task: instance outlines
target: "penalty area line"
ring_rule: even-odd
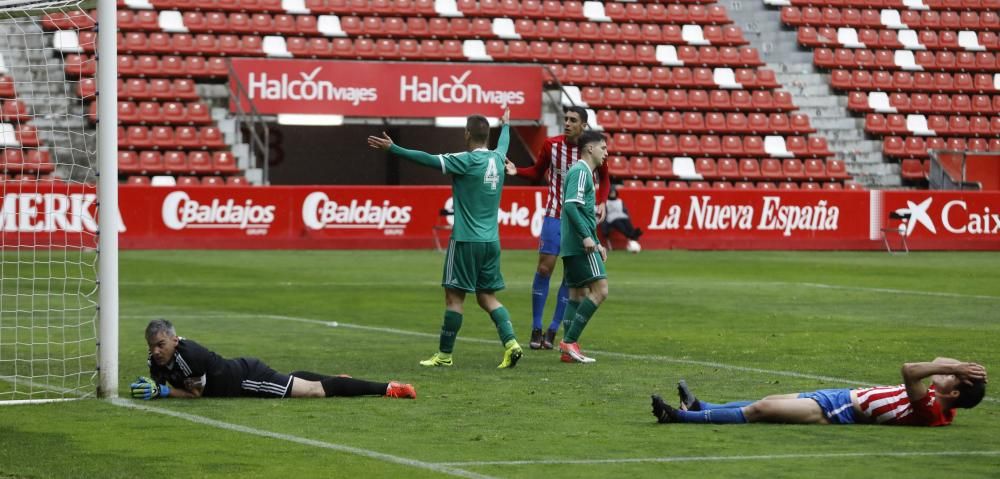
[[[451,476],[475,479],[494,479],[490,476],[484,475],[446,465],[426,462],[355,447],[332,443],[286,434],[268,431],[241,425],[229,423],[201,416],[175,411],[165,408],[146,405],[122,398],[110,399],[110,403],[118,406],[172,417],[219,429],[288,442],[346,453],[386,462],[422,469]]]
[[[878,457],[902,458],[911,457],[987,456],[1000,456],[1000,451],[936,451],[922,452],[880,452],[793,454],[753,455],[721,456],[685,456],[640,458],[562,460],[558,459],[499,461],[475,461],[439,462],[434,464],[445,466],[461,466],[465,467],[488,466],[519,466],[542,465],[590,465],[613,464],[654,463],[709,462],[738,461],[766,461],[808,459],[832,459]]]

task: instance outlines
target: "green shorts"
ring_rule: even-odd
[[[567,256],[563,257],[564,271],[564,276],[567,286],[573,288],[581,288],[597,280],[607,278],[605,267],[599,252],[581,255]]]
[[[499,242],[465,242],[450,240],[443,272],[442,286],[468,292],[490,292],[504,289],[505,285],[500,268],[500,257],[501,251]]]

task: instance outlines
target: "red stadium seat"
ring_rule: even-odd
[[[782,172],[785,178],[792,180],[801,180],[807,177],[804,171],[802,161],[798,159],[785,159],[783,161]]]
[[[739,160],[739,176],[748,180],[757,180],[763,178],[758,160],[751,158],[743,158]]]
[[[629,161],[630,167],[629,167],[631,175],[638,178],[647,178],[653,176],[648,158],[639,156],[640,157],[632,157]]]
[[[635,136],[635,148],[638,153],[647,154],[652,154],[657,153],[657,148],[656,139],[653,135],[641,133]]]
[[[673,176],[672,169],[672,160],[668,157],[653,157],[651,164],[651,171],[654,176],[658,178],[669,178]]]
[[[190,171],[195,174],[210,174],[216,171],[212,162],[212,157],[210,153],[206,151],[194,151],[189,154],[188,158]]]
[[[622,177],[629,176],[629,164],[627,159],[624,156],[616,155],[614,156],[609,156],[607,160],[608,166],[608,174],[614,177]]]
[[[761,177],[765,179],[774,180],[781,180],[785,178],[785,176],[782,170],[782,165],[781,160],[772,158],[766,158],[761,160],[760,164],[761,170]]]
[[[240,170],[237,166],[235,157],[231,151],[217,151],[212,154],[212,164],[215,171],[221,174],[232,173],[238,172]]]
[[[187,155],[181,151],[167,151],[162,154],[163,162],[163,168],[167,173],[176,175],[179,174],[185,174],[189,172],[188,159]],[[151,153],[155,153],[159,154],[159,152],[148,152]]]
[[[917,159],[908,158],[901,161],[901,175],[904,180],[911,181],[925,181],[923,166],[921,160]]]
[[[118,153],[118,168],[120,173],[125,174],[135,173],[141,171],[139,161],[139,156],[135,151],[125,150],[120,150]],[[15,152],[20,150],[11,150]]]
[[[143,174],[156,174],[166,172],[163,162],[161,153],[158,151],[142,151],[139,156],[139,171]]]
[[[733,180],[743,178],[739,171],[739,165],[736,159],[730,158],[720,158],[717,163],[717,173],[720,178],[731,181]]]
[[[695,171],[706,179],[714,179],[718,177],[716,161],[712,158],[697,158],[695,162]]]

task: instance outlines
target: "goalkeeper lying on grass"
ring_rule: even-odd
[[[136,399],[218,397],[260,397],[265,398],[308,397],[380,396],[416,399],[416,393],[412,385],[393,382],[383,383],[360,380],[345,376],[328,376],[299,370],[288,375],[278,373],[256,358],[225,359],[190,339],[178,337],[172,324],[168,320],[156,319],[148,324],[145,334],[149,349],[148,361],[151,377],[141,377],[130,385],[132,397]]]
[[[986,369],[981,365],[948,358],[937,358],[931,362],[905,363],[901,369],[903,384],[892,386],[867,387],[852,389],[828,389],[809,392],[767,396],[759,401],[738,401],[722,404],[715,404],[697,399],[682,379],[678,384],[680,407],[675,409],[657,395],[652,396],[652,411],[659,423],[698,423],[729,424],[763,422],[797,424],[867,424],[925,426],[946,426],[952,422],[957,408],[973,408],[984,398],[987,379]],[[930,387],[923,382],[928,378],[932,381]]]

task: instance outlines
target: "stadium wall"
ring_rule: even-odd
[[[883,233],[896,243],[905,235],[911,250],[1000,250],[1000,192],[863,191],[785,191],[622,189],[621,193],[635,224],[647,231],[642,239],[644,248],[866,250],[883,248]],[[120,244],[125,249],[427,249],[447,242],[450,218],[441,212],[452,208],[449,186],[361,186],[199,187],[171,188],[122,185],[120,192],[122,226]],[[54,186],[48,191],[19,192],[8,187],[0,205],[0,237],[6,246],[46,244],[56,238],[71,245],[93,246],[96,197],[92,188]],[[506,187],[501,204],[500,229],[503,246],[509,249],[535,249],[544,213],[545,189],[537,187]]]
[[[326,126],[273,126],[271,130],[273,138],[272,161],[269,172],[271,184],[283,185],[450,185],[451,179],[437,170],[424,167],[370,148],[364,140],[370,135],[378,135],[385,130],[395,142],[408,148],[438,152],[456,152],[465,150],[462,128],[442,128],[429,125],[391,125],[344,125],[333,128]],[[521,142],[513,140],[507,157],[519,165],[530,164],[535,160]],[[500,128],[494,128],[491,134],[491,147],[495,147]],[[527,184],[525,180],[510,178],[511,183]],[[537,128],[524,128],[520,131],[541,130]]]

